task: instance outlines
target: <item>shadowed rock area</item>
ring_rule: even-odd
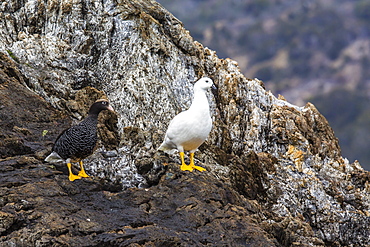
[[[265,90],[262,81],[244,78],[235,61],[218,59],[216,53],[195,42],[177,19],[154,1],[76,1],[72,4],[67,1],[13,1],[1,4],[0,21],[0,170],[0,242],[2,246],[365,246],[370,245],[370,197],[369,172],[364,171],[358,162],[351,164],[341,154],[337,139],[325,118],[309,103],[303,107],[297,107]],[[169,122],[177,113],[189,107],[192,95],[192,83],[201,76],[210,76],[219,89],[208,93],[214,124],[211,134],[196,154],[196,163],[206,168],[207,172],[180,172],[178,155],[169,156],[156,151],[162,141]],[[69,182],[65,164],[47,164],[43,160],[50,153],[53,142],[61,131],[85,117],[89,106],[97,99],[107,97],[118,114],[104,113],[99,118],[99,141],[97,151],[85,161],[87,173],[94,177]]]

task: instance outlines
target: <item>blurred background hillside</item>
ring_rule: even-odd
[[[271,90],[275,95],[282,94],[288,101],[301,106],[311,101],[328,120],[340,142],[343,156],[352,162],[357,159],[365,169],[370,170],[370,0],[157,0],[178,18],[190,32],[194,39],[213,50],[215,50],[220,58],[230,58],[237,61],[246,78],[258,78],[264,81],[267,90]]]

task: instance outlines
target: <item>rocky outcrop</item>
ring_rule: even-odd
[[[369,79],[370,75],[368,68],[370,63],[370,43],[369,22],[370,2],[366,0],[323,1],[319,0],[301,1],[290,0],[280,1],[242,1],[206,0],[202,1],[194,0],[157,0],[173,14],[182,21],[184,25],[198,41],[216,51],[219,57],[229,57],[237,61],[242,72],[250,78],[258,78],[263,80],[267,88],[276,94],[283,94],[288,101],[300,106],[304,106],[308,100],[313,103],[328,120],[340,141],[343,156],[347,157],[350,161],[359,160],[365,170],[370,170],[370,155],[368,151],[370,136],[370,119],[368,115],[370,108],[368,101],[370,93]]]
[[[82,0],[72,3],[64,1],[12,1],[1,5],[0,19],[1,81],[0,88],[1,100],[1,183],[0,237],[4,246],[182,246],[244,246],[323,246],[369,245],[370,222],[369,173],[364,171],[357,162],[352,164],[342,158],[338,142],[328,123],[312,104],[301,107],[295,106],[265,90],[262,81],[244,78],[235,61],[218,59],[217,54],[194,41],[179,21],[157,3],[150,1],[111,1],[93,2]],[[157,151],[169,122],[174,115],[189,106],[192,93],[192,82],[204,75],[211,77],[219,89],[208,94],[215,125],[207,141],[201,147],[195,158],[209,171],[202,173],[186,173],[179,170],[177,156],[167,156]],[[101,97],[107,97],[118,115],[102,115],[99,124],[101,141],[98,150],[85,162],[87,172],[95,177],[69,183],[64,164],[51,165],[43,162],[57,136],[63,129],[84,116],[90,103]]]

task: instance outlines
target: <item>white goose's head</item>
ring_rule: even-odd
[[[215,88],[215,86],[212,80],[213,79],[211,79],[207,77],[204,77],[200,79],[194,84],[194,89],[201,89],[205,91],[212,87]]]

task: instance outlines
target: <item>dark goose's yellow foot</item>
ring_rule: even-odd
[[[90,177],[90,176],[86,174],[84,170],[81,170],[78,174],[78,176],[86,178]]]
[[[72,181],[76,180],[77,179],[81,179],[81,176],[75,175],[72,173],[71,165],[72,167],[71,163],[67,163],[67,165],[69,172],[69,180]]]
[[[82,170],[79,171],[78,176],[86,178],[91,176],[87,175],[85,171],[83,166],[83,162],[81,160],[80,162],[80,169]]]
[[[69,174],[69,180],[72,181],[76,180],[77,179],[81,179],[81,177],[73,174]]]

